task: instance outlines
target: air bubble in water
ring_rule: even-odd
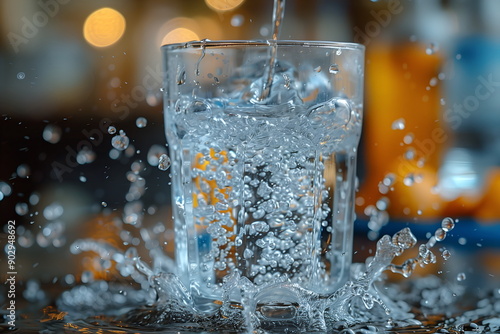
[[[401,118],[396,120],[392,123],[392,129],[395,130],[401,130],[405,129],[405,119]]]
[[[234,27],[238,27],[242,26],[242,25],[244,21],[244,16],[240,14],[235,14],[237,15],[233,15],[233,17],[231,19],[231,25]]]
[[[314,71],[319,73],[320,71],[321,73],[322,67],[320,66],[318,66],[313,69]]]
[[[56,125],[48,124],[44,129],[42,135],[43,139],[48,142],[54,144],[58,143],[60,141],[61,137],[62,131],[60,127]]]
[[[159,169],[163,171],[165,171],[170,167],[171,163],[170,159],[167,154],[162,154],[159,159],[158,168]]]
[[[124,130],[120,130],[120,134],[113,137],[112,140],[112,146],[116,149],[122,151],[126,149],[129,145],[129,139],[123,131]]]
[[[448,232],[452,230],[454,228],[455,224],[452,218],[448,217],[447,217],[443,219],[441,225],[442,229],[446,232]]]
[[[430,86],[433,87],[437,85],[438,83],[438,79],[435,77],[431,78],[431,79],[429,83]]]
[[[108,129],[108,133],[111,134],[115,134],[117,130],[114,126],[109,126]]]
[[[88,180],[87,179],[86,177],[82,175],[82,176],[79,177],[79,180],[83,183],[84,183]]]
[[[138,117],[136,120],[136,126],[139,128],[143,128],[147,126],[147,119],[144,117]]]
[[[339,71],[339,66],[336,64],[331,64],[329,67],[329,73],[334,74],[335,74],[339,73],[340,69]]]
[[[457,281],[461,281],[460,282],[465,280],[466,278],[466,274],[462,272],[456,275],[458,276],[456,277]]]
[[[15,209],[16,213],[20,216],[23,216],[27,214],[28,212],[28,207],[27,203],[20,202],[15,205]]]
[[[21,80],[25,79],[26,76],[24,72],[20,72],[18,73],[17,74],[17,79]]]
[[[102,201],[101,204],[103,207],[107,207],[109,205],[104,201]]]

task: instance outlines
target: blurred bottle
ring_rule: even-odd
[[[448,207],[448,214],[472,215],[482,219],[500,219],[500,207],[496,199],[500,194],[499,172],[500,160],[500,114],[497,109],[500,104],[500,22],[498,15],[500,11],[500,1],[483,0],[471,2],[454,1],[458,22],[463,22],[467,17],[470,21],[466,29],[461,29],[459,35],[450,47],[447,61],[450,75],[446,83],[446,103],[443,113],[443,119],[455,138],[453,145],[446,153],[439,174],[440,180],[439,189],[445,199],[455,204]]]
[[[363,213],[366,207],[375,204],[382,198],[387,205],[377,206],[379,210],[387,210],[393,219],[413,217],[432,218],[440,217],[444,203],[434,187],[439,183],[437,177],[442,153],[449,141],[449,137],[440,120],[443,72],[441,73],[443,62],[442,49],[451,32],[448,17],[439,1],[401,1],[402,10],[393,16],[390,23],[385,27],[380,36],[373,36],[367,48],[366,83],[366,118],[363,143],[365,171],[358,196],[358,212]],[[370,12],[376,18],[377,9]],[[382,7],[391,2],[380,2]],[[364,26],[370,28],[370,21]]]

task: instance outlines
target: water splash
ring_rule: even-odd
[[[440,227],[426,243],[418,245],[418,257],[407,259],[401,266],[392,262],[407,250],[417,245],[417,240],[408,227],[391,236],[385,235],[377,242],[376,253],[366,264],[354,264],[351,269],[351,279],[332,294],[324,295],[308,290],[284,277],[259,285],[234,272],[223,279],[223,300],[213,301],[211,308],[199,309],[198,303],[175,274],[175,264],[159,247],[149,246],[150,266],[138,254],[135,248],[131,247],[124,252],[104,242],[88,239],[75,242],[71,248],[74,254],[93,251],[102,259],[114,262],[121,276],[130,277],[141,286],[140,290],[126,290],[133,298],[123,298],[123,293],[119,294],[117,288],[112,288],[105,283],[92,282],[86,287],[77,287],[61,296],[58,306],[64,310],[77,309],[81,311],[90,308],[92,303],[98,303],[100,311],[109,306],[99,292],[105,292],[109,300],[119,300],[116,304],[120,309],[136,306],[132,311],[120,316],[120,321],[140,326],[157,327],[189,323],[200,329],[236,330],[243,326],[249,332],[277,328],[296,328],[308,331],[324,331],[374,321],[408,326],[420,324],[408,304],[385,293],[376,284],[383,276],[386,269],[409,278],[418,264],[421,268],[436,261],[431,248],[446,236],[447,231]],[[140,228],[144,241],[153,240],[156,235],[151,230]],[[450,218],[445,218],[442,223],[449,232],[456,223]],[[136,308],[140,303],[151,306]]]

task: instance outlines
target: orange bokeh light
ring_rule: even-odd
[[[105,7],[95,11],[88,16],[84,24],[83,32],[85,40],[90,44],[96,47],[106,47],[115,44],[123,35],[125,31],[126,21],[122,14],[111,8]]]
[[[205,0],[206,4],[212,9],[218,11],[227,11],[232,10],[236,8],[241,5],[244,1],[245,0]]]

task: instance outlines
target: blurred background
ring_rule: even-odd
[[[120,223],[149,225],[159,233],[171,224],[168,171],[157,169],[159,155],[166,152],[162,111],[160,46],[166,43],[183,42],[195,39],[268,39],[271,35],[272,0],[267,0],[1,0],[0,5],[0,223],[16,219],[19,244],[28,255],[24,271],[48,280],[60,274],[68,285],[76,279],[66,275],[79,262],[70,260],[69,239],[80,237],[98,237],[120,247],[141,242],[133,233],[115,236]],[[500,0],[287,0],[281,39],[352,41],[366,45],[366,88],[364,131],[360,147],[359,170],[359,191],[356,199],[357,231],[370,232],[374,241],[389,222],[420,225],[438,223],[445,215],[460,219],[470,241],[458,234],[454,242],[479,248],[497,246],[500,235],[500,14]],[[498,267],[496,253],[489,250],[480,256],[489,266]],[[66,266],[53,266],[49,272],[42,268],[56,260],[68,260]],[[166,233],[167,251],[172,253],[172,235]]]

